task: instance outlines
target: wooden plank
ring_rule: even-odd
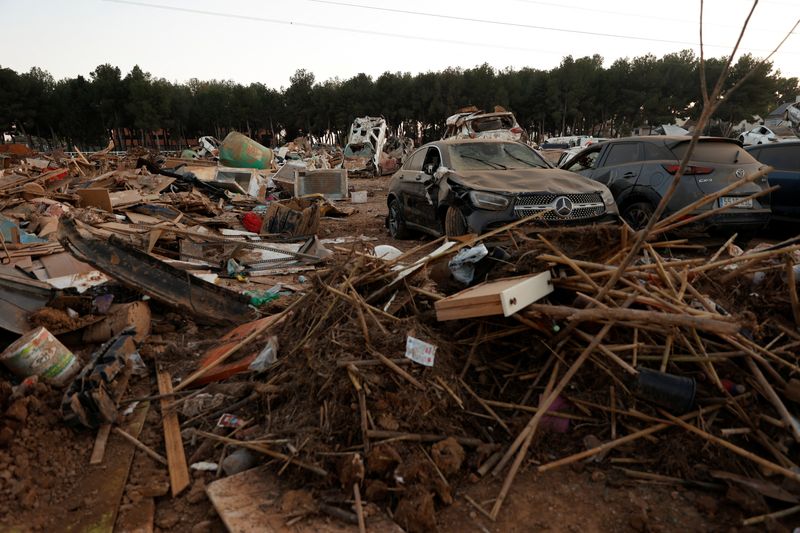
[[[189,486],[190,478],[181,436],[177,412],[167,409],[172,403],[172,399],[162,398],[160,402],[162,413],[164,435],[171,486],[171,491],[173,498]],[[162,395],[171,394],[173,390],[170,373],[158,370],[157,374],[159,393]]]
[[[102,463],[104,458],[108,440],[111,432],[111,424],[103,424],[99,429],[97,434],[90,459],[90,465],[96,465]]]
[[[286,526],[286,514],[280,506],[282,496],[289,489],[266,465],[247,470],[238,474],[217,480],[206,486],[206,493],[229,532],[242,533],[273,533],[291,531],[299,533],[325,532],[330,533],[355,533],[359,531],[357,524],[352,524],[319,515],[307,517],[290,528]],[[394,533],[402,532],[401,528],[382,514],[370,514],[366,524],[367,530]]]
[[[553,291],[550,273],[546,271],[538,274],[503,279],[483,283],[475,287],[470,288],[436,302],[435,307],[438,321],[503,314],[509,316],[535,302]]]
[[[102,424],[98,430],[90,459],[90,465],[94,465],[102,463],[105,455],[108,439],[112,429],[111,424]],[[117,405],[126,391],[132,373],[130,370],[126,370],[122,377],[117,380],[113,386],[113,399]]]

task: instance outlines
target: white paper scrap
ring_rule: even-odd
[[[417,363],[430,367],[434,366],[435,352],[437,347],[423,341],[410,336],[408,336],[407,339],[405,357]]]

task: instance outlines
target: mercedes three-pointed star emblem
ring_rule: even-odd
[[[573,203],[570,199],[565,196],[558,196],[554,202],[553,207],[557,215],[561,217],[568,217],[572,213],[573,207]]]

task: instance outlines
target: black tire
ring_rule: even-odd
[[[393,238],[401,240],[409,238],[411,234],[407,227],[403,218],[401,205],[397,199],[393,198],[389,204],[389,209],[387,219],[387,223],[390,234]]]
[[[623,209],[622,218],[635,230],[639,230],[645,227],[654,213],[655,209],[651,203],[644,201],[642,202],[635,202],[628,205]]]
[[[449,206],[445,216],[444,227],[446,236],[451,237],[461,236],[469,233],[469,230],[467,222],[462,212],[457,207]]]

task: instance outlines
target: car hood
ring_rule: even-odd
[[[449,179],[468,187],[488,191],[506,193],[533,192],[574,193],[583,193],[601,191],[605,189],[604,185],[569,171],[558,169],[521,169],[519,170],[490,170],[468,171],[452,171],[449,175]]]

